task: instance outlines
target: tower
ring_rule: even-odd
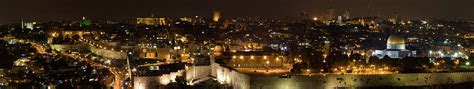
[[[218,22],[221,17],[221,15],[220,11],[216,10],[214,11],[213,12],[213,20],[214,22]]]
[[[340,25],[342,25],[342,18],[343,20],[342,16],[338,16],[337,19],[337,23]]]
[[[21,18],[21,29],[24,29],[24,25],[25,26],[23,18],[21,16],[20,20]]]
[[[347,11],[345,11],[343,15],[344,19],[350,19],[350,13]]]
[[[85,17],[82,17],[82,21],[81,19],[79,26],[80,24],[80,27],[84,27],[89,26],[92,24],[91,20]]]

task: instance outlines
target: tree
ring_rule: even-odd
[[[305,65],[301,63],[295,63],[297,64],[293,64],[293,66],[291,70],[291,73],[301,73],[302,71],[300,70],[307,67],[303,66]]]

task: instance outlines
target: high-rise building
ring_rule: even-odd
[[[340,25],[342,25],[342,16],[338,16],[337,23]]]

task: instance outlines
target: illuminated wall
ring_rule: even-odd
[[[172,53],[169,48],[157,48],[155,49],[141,49],[143,50],[139,53],[139,57],[141,58],[156,59],[161,59],[170,60],[171,58],[171,53]]]
[[[178,76],[183,76],[184,70],[181,70],[177,72],[173,72],[169,74],[165,74],[161,76],[140,76],[134,77],[134,89],[155,89],[160,85],[166,85],[172,82],[176,82],[175,79]]]
[[[137,24],[146,25],[167,25],[166,19],[164,18],[137,18]]]
[[[101,49],[88,45],[84,44],[68,45],[60,45],[56,44],[54,45],[50,45],[50,46],[53,50],[60,51],[68,51],[66,50],[75,51],[90,51],[95,54],[99,55],[99,56],[108,58],[113,59],[126,59],[128,54],[116,51]]]
[[[98,55],[102,57],[104,57],[112,59],[127,59],[127,54],[123,52],[109,50],[97,48],[92,46],[89,46],[91,52]]]
[[[230,69],[219,65],[220,64],[214,63],[212,63],[212,76],[216,77],[219,83],[220,82],[222,84],[228,84],[232,86],[232,89],[250,89],[250,83],[249,76],[246,75],[238,72],[235,70]]]
[[[150,25],[157,25],[159,21],[159,19],[157,18],[137,18],[137,24]]]
[[[416,73],[414,74],[401,74],[379,75],[330,75],[324,76],[320,75],[314,76],[293,76],[290,78],[280,78],[277,76],[251,76],[250,85],[250,89],[330,89],[338,87],[344,87],[348,88],[361,87],[386,86],[428,86],[432,85],[453,84],[461,83],[466,82],[474,82],[474,73]]]
[[[89,49],[88,47],[89,46],[84,44],[68,45],[52,44],[48,46],[50,46],[53,50],[59,51],[61,51],[59,52],[68,50],[73,51],[85,51]]]
[[[186,80],[189,81],[196,79],[204,78],[209,76],[210,74],[211,76],[211,70],[212,72],[211,66],[188,66],[186,70]]]
[[[227,66],[235,68],[256,68],[275,67],[284,67],[284,65],[292,64],[292,60],[287,60],[289,59],[285,56],[271,55],[234,55],[227,65]]]

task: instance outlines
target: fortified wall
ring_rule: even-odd
[[[320,75],[316,76],[309,76],[297,75],[290,78],[281,78],[278,76],[250,76],[250,88],[253,89],[323,89],[341,87],[348,87],[346,88],[355,87],[366,87],[389,86],[423,86],[436,85],[451,84],[455,84],[474,81],[474,72],[461,72],[459,73],[424,73],[402,74],[376,75],[328,75],[324,76]]]
[[[102,57],[113,59],[127,59],[127,54],[122,52],[115,51],[103,49],[98,48],[85,44],[81,44],[67,45],[53,44],[49,46],[54,50],[61,51],[71,50],[74,51],[89,51],[93,53]]]

